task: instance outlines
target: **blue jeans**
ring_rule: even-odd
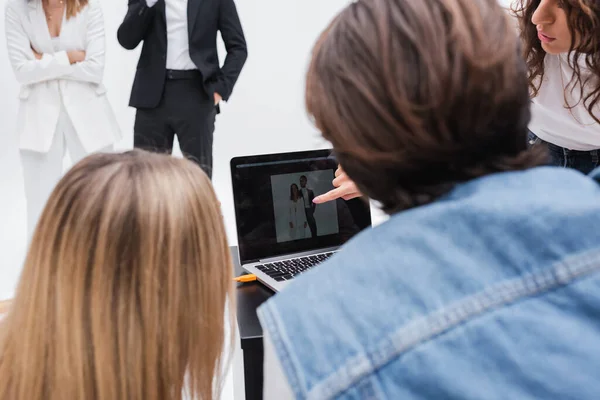
[[[600,150],[597,149],[589,151],[570,150],[544,141],[537,137],[533,132],[529,131],[528,136],[528,144],[531,146],[540,145],[544,145],[548,148],[550,157],[550,165],[575,169],[585,174],[588,174],[600,165],[599,161],[600,157]]]

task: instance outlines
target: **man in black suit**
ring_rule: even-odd
[[[215,118],[219,110],[219,102],[229,98],[247,57],[246,43],[234,0],[129,0],[127,13],[118,30],[118,41],[125,49],[133,49],[144,42],[138,64],[129,104],[137,109],[134,128],[134,147],[171,153],[173,145],[174,135],[177,134],[182,153],[197,162],[210,177],[212,173],[212,152]],[[218,31],[220,31],[228,53],[221,68],[216,45]]]
[[[313,201],[315,197],[313,190],[307,187],[307,178],[303,174],[300,178],[300,185],[301,187],[300,192],[303,199],[307,221],[310,229],[311,235],[313,238],[317,237],[317,226],[316,221],[314,217],[314,212],[316,208],[316,205]]]

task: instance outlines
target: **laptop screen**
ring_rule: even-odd
[[[311,201],[317,196],[325,193],[334,188],[332,184],[337,164],[329,149],[312,151],[241,157],[234,158],[231,162],[231,168],[239,250],[241,263],[246,263],[272,257],[339,246],[343,244],[363,229],[371,225],[370,205],[362,199],[355,199],[347,201],[341,199],[327,203],[316,205]]]

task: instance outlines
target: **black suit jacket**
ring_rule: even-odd
[[[233,0],[188,0],[188,32],[190,57],[200,71],[205,91],[212,96],[216,91],[225,101],[229,98],[247,57],[247,49],[244,35],[235,5]],[[155,108],[159,103],[163,92],[166,73],[166,60],[167,44],[165,6],[165,0],[160,0],[150,9],[144,0],[129,0],[127,13],[117,32],[118,42],[126,49],[134,49],[143,41],[143,46],[138,64],[131,95],[130,106],[138,108]],[[228,54],[221,69],[217,51],[217,34],[220,30]]]

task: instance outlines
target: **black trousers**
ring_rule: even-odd
[[[600,149],[586,151],[582,151],[567,149],[544,141],[537,137],[533,132],[529,131],[528,136],[528,142],[529,146],[540,145],[544,145],[548,148],[550,157],[550,165],[575,169],[587,175],[595,169],[600,167]]]
[[[137,108],[134,126],[134,147],[157,152],[171,154],[176,133],[182,153],[185,157],[196,162],[207,174],[211,179],[213,164],[212,154],[213,150],[213,138],[217,108],[214,103],[214,99],[205,92],[200,79],[168,79],[165,83],[164,93],[158,107],[149,109],[143,108]]]

